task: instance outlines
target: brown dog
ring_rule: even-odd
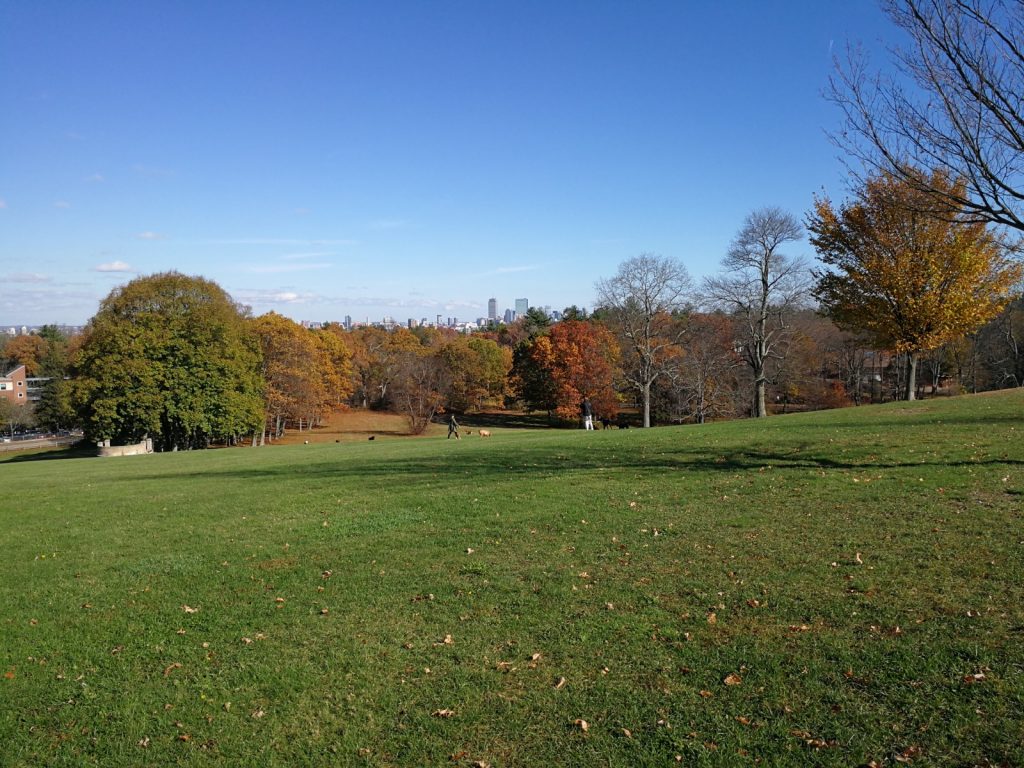
[[[489,430],[481,429],[479,432],[480,437],[489,437],[491,436],[491,432]]]

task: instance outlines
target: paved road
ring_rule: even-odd
[[[73,444],[81,438],[77,437],[51,437],[49,438],[43,438],[27,440],[20,440],[8,442],[0,442],[0,452],[17,451],[50,447],[66,447]]]

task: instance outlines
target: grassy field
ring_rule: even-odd
[[[597,432],[496,429],[493,437],[366,440],[120,458],[0,458],[0,601],[0,764],[14,766],[257,765],[261,766],[1024,765],[1024,391],[703,426]]]

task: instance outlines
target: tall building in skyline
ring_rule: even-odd
[[[490,298],[488,301],[488,319],[492,321],[497,321],[497,298]]]
[[[515,311],[517,317],[523,317],[527,314],[529,307],[529,302],[527,298],[517,298],[515,301]]]

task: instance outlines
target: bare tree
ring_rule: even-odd
[[[707,298],[713,306],[731,314],[737,319],[740,337],[737,341],[738,351],[752,371],[754,388],[752,416],[766,417],[765,391],[769,376],[768,362],[784,359],[787,342],[791,334],[789,315],[800,307],[808,295],[810,286],[810,273],[803,259],[786,257],[778,251],[785,243],[800,240],[803,229],[793,216],[776,207],[767,207],[750,213],[721,263],[726,274],[705,280]]]
[[[827,95],[845,114],[844,128],[832,137],[835,143],[865,165],[869,175],[882,171],[892,173],[956,210],[966,210],[975,220],[996,223],[1024,232],[1024,2],[1020,0],[884,0],[889,17],[909,36],[909,44],[894,51],[896,75],[873,74],[864,55],[854,50],[832,78]],[[932,176],[913,173],[915,168],[941,169],[950,180],[963,179],[966,186],[953,191],[930,184]]]
[[[651,387],[679,352],[679,343],[686,326],[673,316],[685,309],[692,284],[686,268],[676,260],[645,252],[622,263],[614,277],[597,281],[598,302],[613,326],[626,341],[623,364],[624,377],[628,385],[641,395],[643,407],[643,427],[650,427]]]

